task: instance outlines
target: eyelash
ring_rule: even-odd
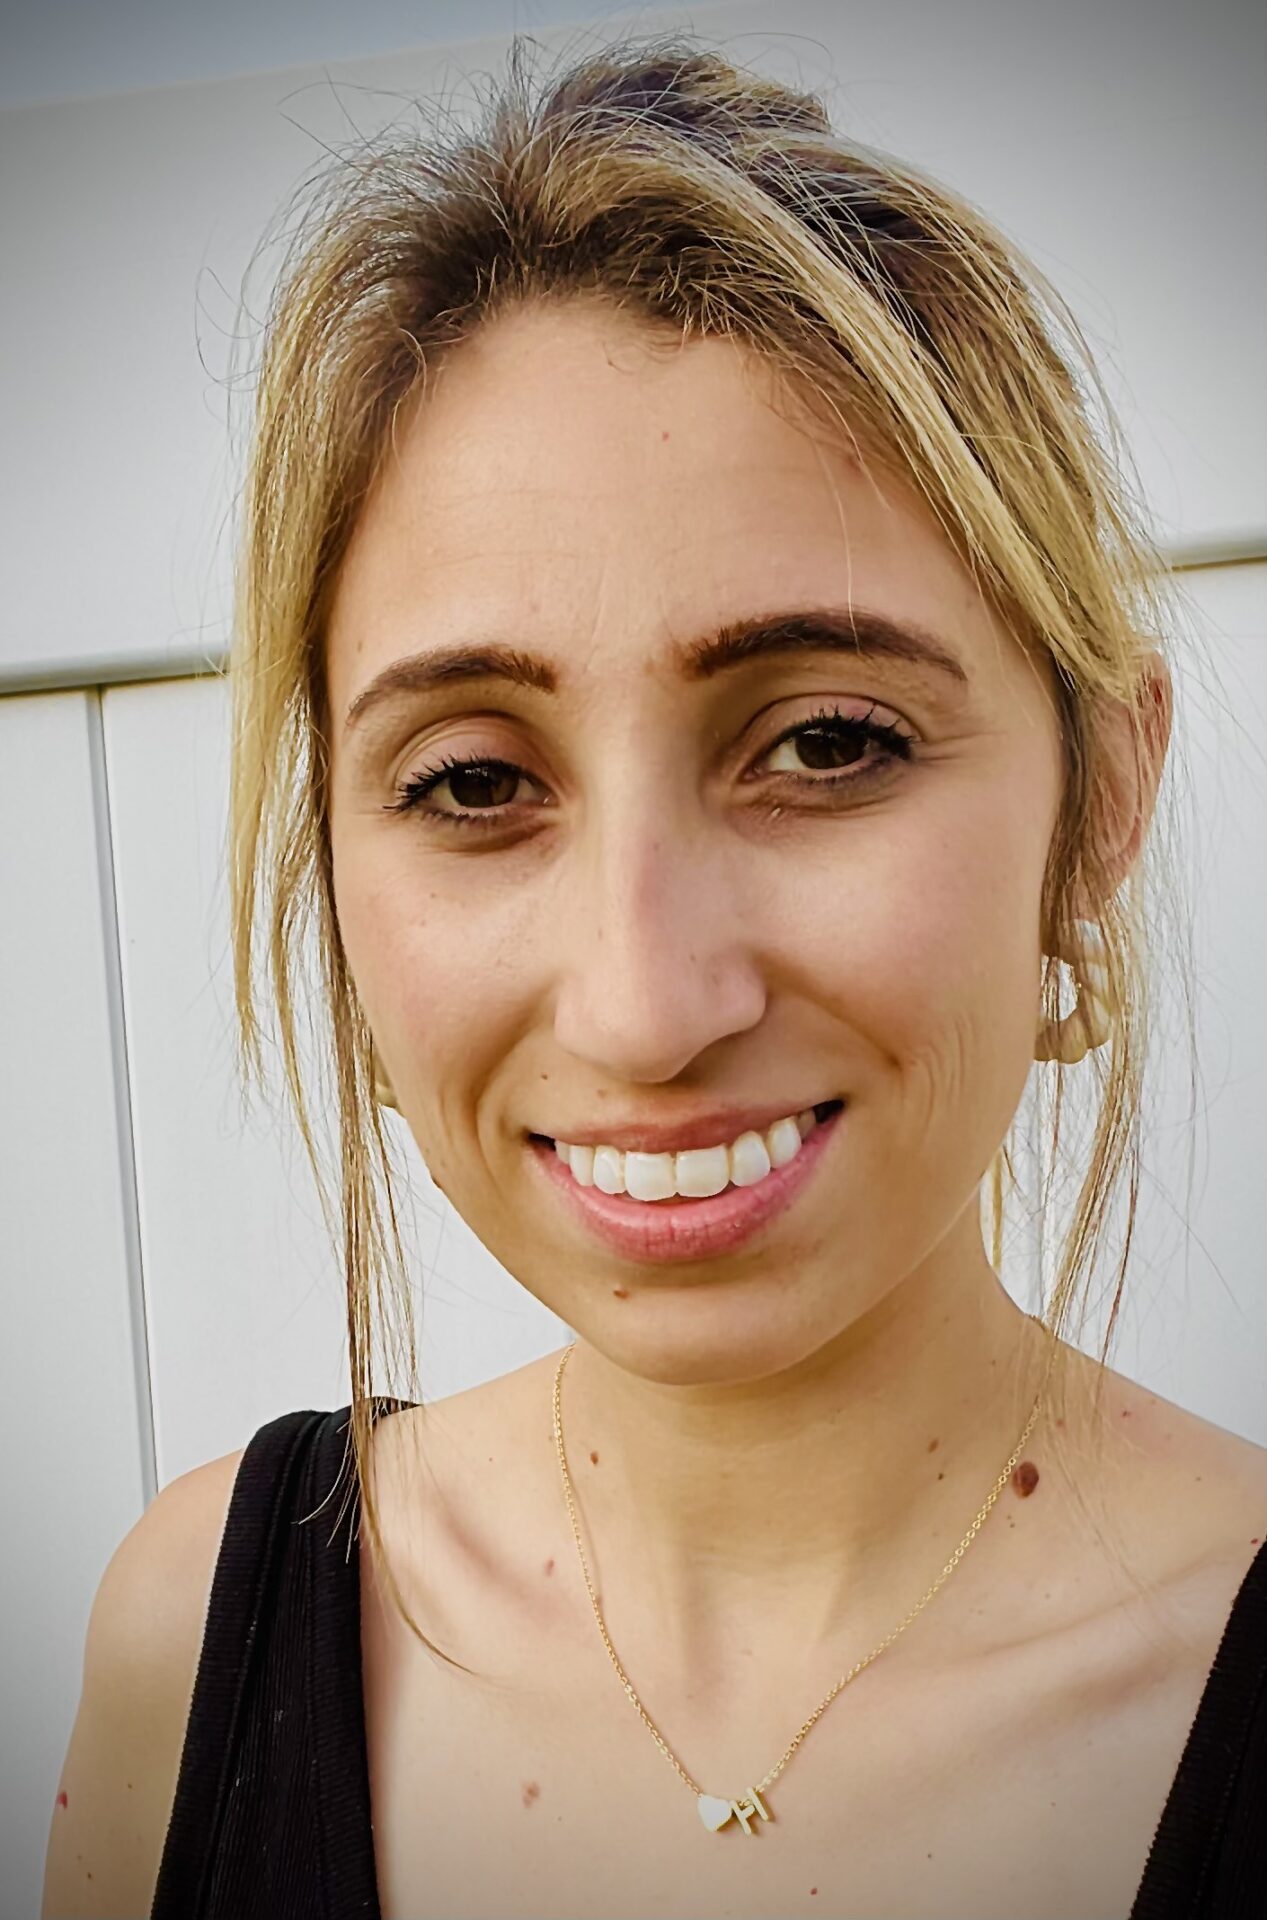
[[[873,760],[862,774],[842,771],[819,779],[788,773],[772,775],[776,781],[790,782],[796,787],[833,793],[868,782],[886,772],[894,760],[910,761],[913,751],[912,739],[892,725],[867,716],[845,715],[833,706],[782,732],[767,748],[765,758],[787,741],[809,732],[855,742],[860,740],[883,749],[883,757],[877,762]],[[451,813],[421,806],[430,793],[457,771],[494,775],[512,773],[531,778],[520,766],[497,758],[450,756],[412,776],[398,789],[400,797],[383,810],[400,813],[415,811],[420,819],[480,832],[501,828],[510,809],[505,806]]]

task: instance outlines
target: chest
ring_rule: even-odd
[[[482,1670],[475,1678],[431,1658],[376,1608],[364,1609],[362,1630],[367,1739],[376,1864],[383,1920],[552,1915],[561,1920],[616,1920],[651,1912],[665,1920],[821,1915],[949,1920],[1052,1920],[1128,1914],[1206,1676],[1204,1650],[1184,1659],[1141,1657],[1139,1638],[1100,1635],[1073,1659],[1036,1643],[950,1669],[912,1659],[870,1669],[835,1699],[761,1797],[771,1818],[705,1830],[692,1795],[641,1720],[599,1642],[526,1662],[505,1637],[462,1636],[461,1657]],[[768,1772],[835,1676],[791,1675],[786,1706],[723,1737],[661,1699],[643,1702],[671,1749],[708,1790],[729,1795]],[[722,1781],[702,1776],[728,1752]]]

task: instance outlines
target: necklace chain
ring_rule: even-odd
[[[966,1533],[933,1584],[900,1624],[836,1683],[795,1735],[780,1759],[749,1794],[750,1798],[765,1789],[777,1778],[813,1726],[841,1690],[883,1653],[926,1607],[957,1566],[1008,1483],[1036,1423],[1058,1343],[1052,1342],[1043,1381],[1017,1444]],[[561,1403],[562,1374],[577,1343],[573,1341],[564,1351],[556,1371],[554,1387],[554,1435],[570,1520],[595,1618],[607,1652],[626,1693],[663,1754],[686,1785],[705,1802],[709,1799],[669,1748],[640,1701],[612,1645],[594,1589],[581,1538],[563,1438]]]

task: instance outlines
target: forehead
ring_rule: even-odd
[[[808,601],[858,605],[997,649],[998,634],[974,584],[917,492],[861,455],[844,429],[818,425],[774,371],[736,343],[717,339],[681,341],[596,304],[576,302],[506,315],[446,358],[416,405],[401,411],[379,482],[366,503],[343,564],[327,627],[328,667],[336,713],[372,672],[428,640],[479,630],[578,653],[611,671],[624,656],[646,658],[666,636],[696,632],[769,606]]]

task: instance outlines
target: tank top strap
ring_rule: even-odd
[[[373,1846],[361,1648],[361,1600],[358,1538],[360,1501],[351,1449],[350,1406],[329,1414],[315,1433],[303,1507],[295,1522],[306,1538],[303,1553],[311,1628],[308,1642],[307,1707],[312,1738],[314,1843],[312,1858],[321,1888],[304,1910],[334,1920],[380,1920]],[[374,1419],[412,1403],[379,1398],[373,1408]]]
[[[372,1844],[361,1666],[357,1488],[348,1406],[329,1412],[308,1409],[285,1413],[256,1430],[239,1462],[215,1569],[175,1795],[149,1920],[379,1920]],[[378,1397],[374,1418],[412,1403]]]
[[[1265,1538],[1246,1572],[1233,1604],[1162,1813],[1129,1920],[1246,1920],[1263,1912],[1267,1893],[1267,1627],[1267,1543]]]

